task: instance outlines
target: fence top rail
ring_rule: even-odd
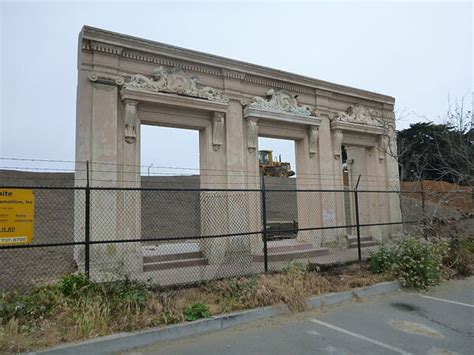
[[[88,188],[84,187],[66,186],[42,186],[22,185],[0,185],[0,189],[26,189],[47,190],[85,190]]]
[[[48,190],[86,190],[88,189],[92,191],[159,191],[182,192],[264,192],[311,192],[315,193],[319,192],[328,193],[343,193],[354,192],[356,191],[360,193],[401,193],[406,194],[427,193],[427,191],[416,190],[412,191],[390,190],[370,190],[366,189],[362,190],[348,189],[287,189],[273,188],[237,189],[233,188],[229,189],[219,188],[221,189],[211,188],[164,188],[142,187],[98,187],[76,186],[43,186],[21,185],[0,185],[0,189],[25,189]]]

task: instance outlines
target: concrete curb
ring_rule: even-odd
[[[182,324],[127,333],[120,333],[75,343],[64,344],[55,347],[32,353],[33,354],[87,354],[96,353],[107,354],[124,351],[134,348],[146,346],[160,341],[171,340],[223,329],[233,326],[247,323],[261,319],[268,318],[287,313],[289,310],[287,305],[277,305],[220,315],[210,318]],[[354,289],[350,291],[322,295],[308,299],[308,304],[309,308],[319,308],[324,306],[337,304],[346,301],[351,300],[354,296],[363,297],[378,295],[394,291],[400,289],[399,282],[389,282],[379,283],[371,286]]]

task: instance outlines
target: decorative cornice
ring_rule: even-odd
[[[393,105],[395,100],[392,97],[368,91],[328,82],[261,66],[218,56],[182,48],[148,40],[125,35],[87,26],[84,26],[81,35],[81,41],[89,40],[106,44],[110,44],[134,51],[147,53],[147,56],[159,55],[197,64],[215,68],[217,72],[223,69],[238,71],[246,74],[245,81],[251,81],[253,76],[259,80],[271,80],[284,82],[287,85],[294,85],[298,90],[291,89],[290,91],[300,92],[300,90],[312,90],[317,89],[340,93],[341,94]]]
[[[141,74],[135,74],[123,85],[124,89],[142,91],[171,93],[219,102],[228,102],[228,99],[221,90],[202,85],[198,77],[189,75],[180,68],[165,69],[164,67],[159,67],[154,69],[153,78],[150,78]]]
[[[184,70],[189,71],[210,75],[219,76],[221,75],[221,70],[208,66],[194,64],[181,61],[156,55],[133,50],[129,50],[125,49],[122,55],[125,58],[141,62],[151,63],[162,66],[175,67],[180,68]]]
[[[95,41],[90,41],[89,48],[90,50],[109,54],[116,55],[121,55],[123,51],[123,47],[104,43],[103,42]]]
[[[244,81],[263,86],[276,88],[294,92],[302,93],[310,95],[314,95],[316,91],[312,88],[306,87],[299,85],[294,85],[289,83],[274,79],[261,77],[262,76],[250,75],[246,75]]]
[[[269,89],[266,94],[265,98],[257,96],[254,97],[248,102],[245,101],[241,103],[246,107],[256,109],[272,112],[286,113],[290,113],[303,116],[311,116],[312,112],[309,106],[303,105],[299,105],[296,99],[297,95],[293,96],[287,92],[283,91],[276,91],[273,89]]]
[[[231,70],[223,69],[222,68],[222,73],[224,77],[234,79],[240,80],[244,80],[246,76],[246,74],[241,72]]]

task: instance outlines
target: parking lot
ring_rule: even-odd
[[[399,291],[366,299],[359,299],[336,306],[277,317],[198,336],[172,341],[163,342],[144,348],[131,350],[128,354],[158,353],[163,354],[394,354],[472,354],[474,329],[474,278],[449,281],[424,294],[413,291]]]

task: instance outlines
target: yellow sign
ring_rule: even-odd
[[[0,188],[0,245],[9,244],[30,244],[33,240],[34,232],[35,195],[33,190],[23,189],[4,189]]]

